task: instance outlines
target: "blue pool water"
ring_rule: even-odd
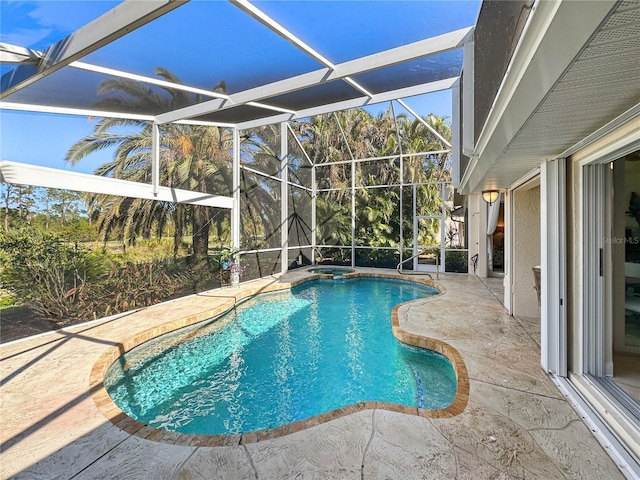
[[[396,304],[438,293],[435,289],[405,281],[359,278],[347,280],[316,280],[286,291],[260,295],[241,304],[230,312],[205,324],[188,327],[148,342],[125,354],[109,370],[105,378],[105,386],[117,405],[131,417],[155,427],[187,433],[210,434],[241,433],[276,427],[362,401],[380,401],[431,409],[448,407],[455,395],[456,381],[452,366],[446,358],[434,352],[403,345],[391,335],[391,310]]]

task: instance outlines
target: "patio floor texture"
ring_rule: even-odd
[[[245,283],[239,287],[214,290],[134,312],[118,318],[101,320],[50,334],[0,346],[0,374],[3,382],[0,392],[1,437],[0,478],[57,479],[330,479],[505,479],[526,478],[557,479],[624,479],[618,468],[540,366],[539,320],[509,317],[498,300],[476,276],[444,275],[436,282],[444,287],[445,294],[404,304],[398,311],[398,323],[403,330],[447,342],[461,354],[469,375],[470,397],[464,412],[450,418],[429,418],[376,408],[362,410],[282,437],[251,443],[235,442],[228,446],[175,445],[128,433],[108,420],[94,402],[90,378],[93,367],[104,352],[141,332],[178,319],[207,317],[208,313],[231,307],[242,291],[254,292],[294,283],[309,275],[306,271],[296,271],[280,276]],[[376,269],[358,269],[370,273]]]

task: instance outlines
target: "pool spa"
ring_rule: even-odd
[[[326,275],[332,275],[335,277],[355,273],[356,271],[355,269],[343,267],[336,267],[330,266],[332,267],[315,267],[308,270],[311,273]]]
[[[130,417],[151,427],[188,434],[227,435],[273,429],[361,402],[379,402],[429,410],[445,409],[454,401],[457,386],[456,373],[450,361],[444,356],[431,350],[410,346],[398,341],[392,333],[392,312],[397,304],[436,295],[439,291],[428,286],[408,281],[378,278],[352,278],[339,281],[323,279],[306,282],[290,289],[261,294],[242,302],[222,316],[171,332],[139,345],[116,360],[104,376],[104,386],[116,405]]]

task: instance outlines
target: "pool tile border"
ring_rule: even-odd
[[[452,403],[446,408],[433,410],[410,407],[392,403],[370,401],[360,402],[280,427],[241,434],[219,435],[204,435],[186,434],[159,429],[142,423],[130,417],[115,404],[104,387],[103,379],[110,366],[128,351],[149,340],[183,327],[197,323],[222,314],[231,309],[241,300],[258,294],[287,289],[318,278],[332,278],[332,275],[308,273],[308,276],[287,282],[274,283],[262,288],[244,288],[232,296],[222,299],[222,304],[194,315],[171,321],[141,332],[107,349],[93,366],[90,376],[90,389],[94,403],[103,416],[114,425],[125,432],[143,439],[177,445],[200,447],[232,446],[259,442],[284,436],[297,432],[364,410],[379,409],[428,418],[450,418],[463,412],[467,405],[469,397],[469,379],[467,369],[460,353],[450,345],[440,340],[409,332],[400,327],[398,311],[406,302],[395,306],[391,313],[392,331],[395,338],[402,343],[431,350],[444,355],[452,364],[457,380],[456,394]],[[398,279],[423,284],[437,289],[441,292],[426,300],[446,294],[446,290],[440,285],[430,280],[389,273],[358,271],[344,275],[345,279],[360,277]]]

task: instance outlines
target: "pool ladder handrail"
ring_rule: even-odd
[[[424,250],[433,250],[435,249],[440,250],[440,247],[433,247],[431,248],[422,248],[420,252],[398,263],[396,269],[399,274],[405,274],[402,269],[402,265],[420,256]],[[439,279],[439,255],[436,255],[435,258],[436,264],[435,262],[436,270],[436,279]],[[433,278],[430,273],[426,272],[412,272],[413,275],[428,275],[433,281]]]

